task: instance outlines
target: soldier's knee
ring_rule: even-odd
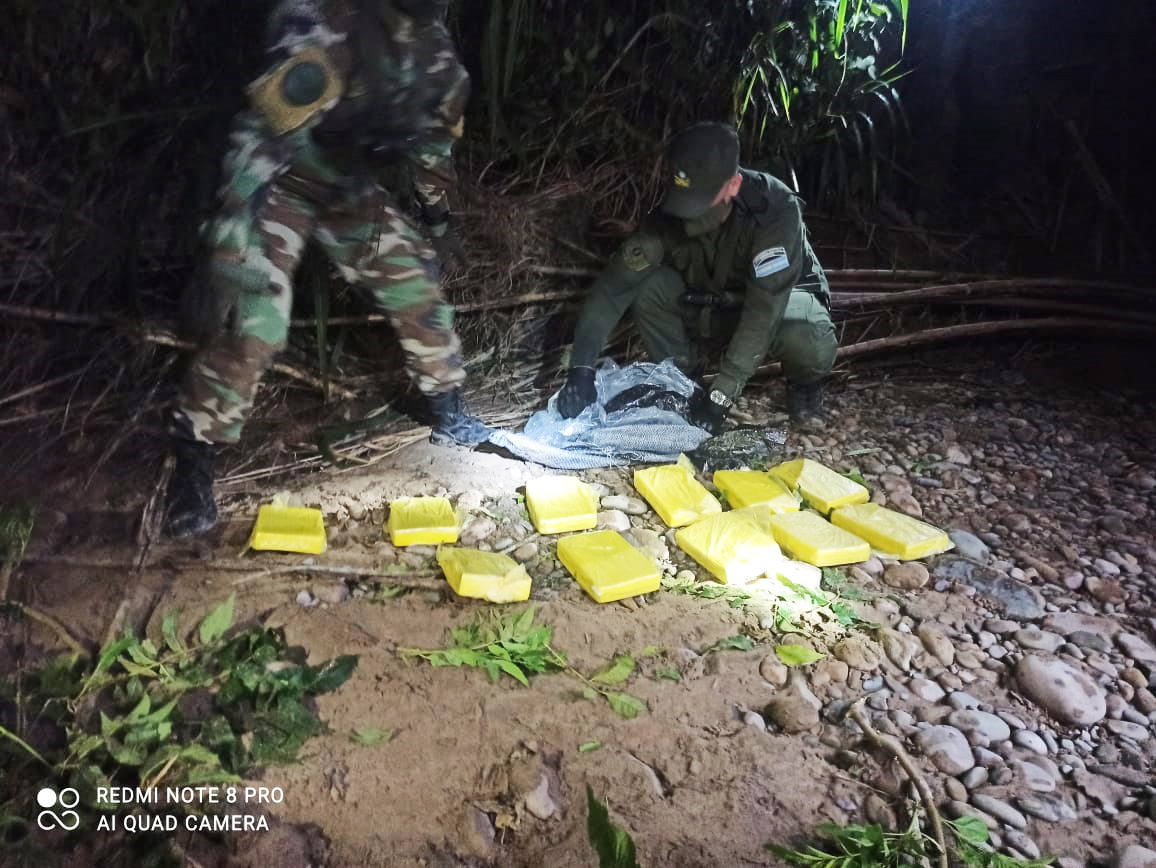
[[[638,285],[633,308],[641,314],[651,310],[673,310],[678,308],[681,296],[685,293],[685,283],[677,272],[667,267],[654,268]]]
[[[788,379],[794,382],[808,383],[816,381],[827,375],[832,369],[837,351],[837,341],[833,325],[829,319],[783,321],[780,337],[779,356]]]

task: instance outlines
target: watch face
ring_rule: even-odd
[[[723,393],[719,390],[713,390],[709,395],[711,402],[726,407],[730,407],[733,402]]]

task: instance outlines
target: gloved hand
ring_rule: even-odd
[[[586,366],[576,366],[569,369],[566,382],[558,394],[557,407],[561,415],[568,419],[576,417],[587,407],[596,401],[597,394],[594,382],[594,369]]]
[[[725,419],[734,402],[719,390],[708,391],[704,388],[698,387],[692,395],[688,404],[688,413],[689,421],[697,427],[704,429],[713,435],[721,433]]]
[[[437,254],[444,271],[451,271],[466,264],[468,258],[461,240],[453,229],[446,227],[444,233],[440,235],[432,235],[430,239],[431,245]]]

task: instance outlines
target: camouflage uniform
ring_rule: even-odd
[[[389,315],[406,355],[408,372],[422,393],[433,396],[453,390],[464,380],[459,341],[453,329],[453,310],[441,294],[439,259],[428,241],[376,179],[382,162],[401,159],[409,163],[415,195],[429,224],[443,223],[448,215],[446,187],[453,182],[452,148],[459,135],[470,83],[441,20],[417,21],[383,0],[282,0],[270,18],[267,46],[267,72],[250,86],[251,107],[236,117],[224,169],[220,211],[206,228],[205,285],[195,289],[211,293],[217,314],[213,331],[200,345],[182,385],[176,412],[178,427],[202,443],[236,443],[262,375],[286,341],[292,300],[293,277],[308,239],[317,240],[345,278],[367,294],[373,304]],[[258,100],[271,76],[308,52],[317,53],[340,86],[326,90],[309,119],[284,131]],[[363,45],[367,25],[381,27],[374,33],[380,44],[369,65]],[[357,5],[375,7],[372,23]]]

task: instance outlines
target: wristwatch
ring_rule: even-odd
[[[721,390],[715,389],[709,393],[709,398],[712,403],[719,406],[724,410],[728,410],[733,406],[734,402],[731,398],[727,397]]]

